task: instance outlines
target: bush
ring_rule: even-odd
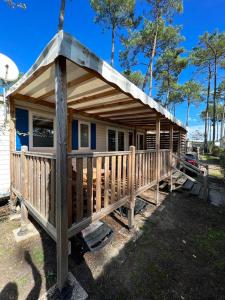
[[[224,175],[225,177],[225,149],[223,149],[220,154],[220,164]]]
[[[220,155],[222,152],[222,148],[221,148],[217,146],[213,146],[211,152],[212,155],[218,157],[220,157]]]

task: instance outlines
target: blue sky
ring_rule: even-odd
[[[26,11],[19,9],[10,9],[3,0],[0,0],[1,24],[1,33],[0,52],[10,56],[17,64],[21,72],[26,72],[36,59],[46,44],[53,36],[56,33],[58,20],[59,0],[25,0],[27,7]],[[175,18],[175,23],[183,25],[182,33],[186,38],[184,45],[187,50],[191,50],[196,45],[199,36],[205,31],[213,31],[214,29],[225,30],[224,11],[225,13],[225,0],[184,0],[184,13]],[[65,23],[65,30],[73,35],[102,58],[109,62],[111,42],[110,33],[106,31],[103,33],[103,28],[93,22],[94,14],[91,8],[88,0],[67,0]],[[199,107],[191,106],[190,127],[197,129],[203,129],[203,124],[199,116],[200,111],[204,108],[203,102]],[[180,119],[184,122],[186,114],[186,103],[177,106],[176,117]],[[184,82],[192,77],[192,69],[190,67],[181,74],[180,83]],[[118,60],[118,51],[120,46],[117,42],[115,68],[121,70]],[[143,3],[143,0],[137,0],[137,3]]]

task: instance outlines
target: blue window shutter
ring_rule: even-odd
[[[92,150],[96,150],[96,125],[95,123],[91,123],[91,148]]]
[[[73,120],[72,123],[72,150],[78,150],[78,120]]]
[[[29,125],[28,110],[17,108],[16,109],[15,113],[16,117],[16,151],[20,151],[21,150],[21,146],[28,146],[29,148]]]

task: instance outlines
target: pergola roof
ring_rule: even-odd
[[[61,31],[52,39],[43,51],[35,63],[25,75],[15,84],[8,91],[7,96],[12,96],[16,99],[25,100],[29,102],[51,106],[55,106],[55,68],[54,61],[59,56],[63,56],[67,58],[67,97],[68,107],[73,109],[83,115],[98,118],[102,120],[114,122],[125,125],[142,127],[150,130],[155,128],[156,115],[160,115],[161,123],[161,128],[167,128],[172,123],[186,132],[186,128],[165,109],[159,104],[133,84],[107,63],[99,58],[93,53],[70,35]]]

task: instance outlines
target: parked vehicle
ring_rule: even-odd
[[[185,157],[185,161],[186,161],[196,167],[198,167],[198,161],[197,154],[193,153],[186,153]]]

